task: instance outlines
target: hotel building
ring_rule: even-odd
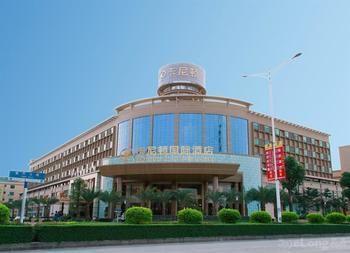
[[[30,170],[47,173],[45,183],[32,186],[28,193],[29,197],[42,196],[53,196],[60,199],[60,203],[53,208],[68,213],[70,184],[78,177],[84,179],[89,187],[104,191],[114,189],[121,192],[131,204],[139,204],[135,196],[140,190],[148,185],[154,186],[161,190],[186,188],[193,190],[197,197],[198,204],[205,213],[211,213],[212,206],[205,196],[208,190],[218,190],[222,191],[233,188],[240,191],[267,184],[265,173],[264,146],[272,141],[271,120],[269,116],[251,110],[252,104],[232,98],[207,96],[205,85],[205,73],[203,69],[193,64],[182,63],[163,66],[158,74],[158,96],[130,102],[115,108],[115,115],[85,132],[77,136],[43,156],[30,162]],[[294,157],[306,168],[306,177],[303,187],[313,187],[321,190],[328,188],[337,194],[340,190],[337,180],[333,179],[329,140],[329,134],[288,122],[276,119],[276,140],[284,142],[286,154]],[[94,217],[103,217],[105,212],[105,204],[96,200],[92,208]],[[247,214],[259,208],[256,203],[249,203],[246,208],[238,207]],[[176,204],[170,203],[166,210],[167,214],[175,214]],[[155,205],[152,210],[157,214],[161,210]]]

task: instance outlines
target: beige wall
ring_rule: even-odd
[[[340,163],[341,168],[342,172],[350,172],[350,145],[346,146],[339,147]]]
[[[23,184],[23,182],[9,181],[5,180],[7,181],[0,181],[0,203],[4,203],[8,202],[12,200],[19,200],[20,198],[20,194],[22,194],[24,189]]]

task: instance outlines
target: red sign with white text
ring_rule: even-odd
[[[277,178],[280,179],[285,179],[286,177],[285,164],[285,156],[284,147],[282,143],[278,142],[275,147],[275,153],[277,168]],[[275,181],[274,159],[273,154],[273,149],[272,144],[269,144],[265,146],[265,157],[266,161],[267,177],[268,181]]]

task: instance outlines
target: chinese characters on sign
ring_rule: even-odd
[[[139,148],[136,153],[136,154],[145,155],[188,155],[192,154],[195,155],[207,154],[205,155],[212,154],[213,154],[213,147],[207,146],[204,147],[200,146],[192,146],[194,147],[186,146],[161,146],[157,147],[153,146],[149,146],[146,148]]]
[[[182,161],[186,160],[199,160],[208,161],[212,160],[212,156],[214,148],[210,146],[192,146],[194,147],[188,146],[158,146],[160,147],[153,146],[149,146],[145,148],[140,148],[135,152],[133,153],[129,150],[125,150],[120,156],[126,161],[130,160],[141,161],[162,161],[170,158],[176,160]]]
[[[282,142],[277,142],[275,145],[275,152],[277,168],[277,178],[280,179],[285,179],[286,175],[285,166],[285,156],[284,147]],[[272,144],[269,144],[265,146],[265,157],[266,161],[267,177],[268,181],[275,181],[274,159],[273,154],[273,149]]]

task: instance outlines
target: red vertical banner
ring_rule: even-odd
[[[285,164],[285,154],[284,147],[282,142],[277,142],[275,146],[275,152],[277,168],[277,178],[280,179],[285,179],[286,177]],[[269,144],[265,146],[265,156],[266,162],[267,176],[267,180],[270,181],[274,181],[275,179],[274,163],[273,150],[272,144]]]

